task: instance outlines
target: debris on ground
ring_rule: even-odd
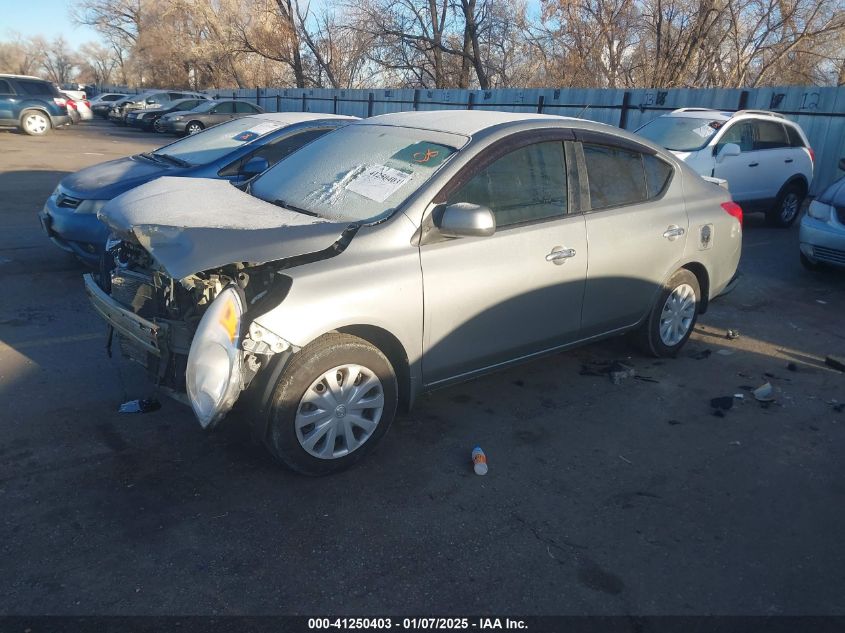
[[[155,411],[161,408],[160,402],[154,398],[147,398],[145,399],[138,399],[126,402],[120,405],[118,412],[121,413],[146,413]]]
[[[774,402],[774,391],[771,383],[767,382],[762,385],[753,391],[753,394],[756,400],[760,402]]]
[[[638,375],[633,375],[634,379],[644,382],[656,383],[659,384],[658,380],[651,377]]]
[[[825,359],[825,364],[834,369],[845,372],[845,358],[840,357],[832,355],[828,355]]]
[[[732,396],[724,396],[711,399],[710,404],[713,409],[721,410],[725,411],[729,410],[733,407],[734,399]]]
[[[471,455],[474,472],[478,475],[484,475],[488,473],[487,458],[480,446],[476,446],[472,451]]]
[[[619,458],[623,461],[630,465],[634,464],[633,463],[622,455],[619,455]]]
[[[730,445],[737,446],[741,446],[741,442],[739,441],[732,441],[731,440]]]
[[[740,333],[738,330],[728,329],[726,333],[726,338],[729,340],[734,340],[740,337]]]
[[[708,358],[712,353],[710,349],[706,349],[701,351],[690,353],[690,357],[696,360],[702,360]]]
[[[738,400],[744,400],[744,394],[740,393],[735,393],[733,397]]]
[[[817,299],[816,302],[817,303],[823,305],[827,305],[827,301],[821,299]]]
[[[736,350],[726,349],[721,349],[717,351],[717,354],[724,356],[730,356],[734,354],[735,354]]]
[[[798,371],[798,367],[795,362],[791,362],[787,364],[787,370],[792,372],[796,372]]]
[[[840,403],[836,404],[833,404],[832,407],[834,412],[838,413],[842,413],[845,409],[845,403]]]
[[[620,384],[623,380],[634,377],[635,373],[634,368],[618,361],[614,361],[608,370],[608,374],[610,377],[613,384]]]
[[[621,384],[625,379],[633,378],[646,382],[658,383],[660,381],[648,376],[638,376],[634,367],[618,360],[608,362],[595,362],[587,364],[582,364],[579,374],[583,376],[607,376],[615,384]]]

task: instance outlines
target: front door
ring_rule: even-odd
[[[423,381],[429,386],[576,340],[580,325],[582,299],[587,267],[587,247],[583,216],[569,213],[566,170],[562,139],[525,145],[491,162],[481,157],[462,186],[448,194],[447,204],[466,202],[488,206],[495,215],[497,226],[494,236],[444,239],[420,246],[424,291]]]
[[[755,200],[763,197],[763,172],[754,145],[754,129],[751,120],[746,120],[733,123],[727,128],[715,146],[716,154],[713,175],[728,182],[728,188],[735,201],[746,201]],[[720,160],[718,154],[722,147],[730,142],[739,146],[741,151],[740,155],[725,157]]]

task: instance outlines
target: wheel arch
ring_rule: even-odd
[[[23,120],[27,113],[32,112],[38,112],[44,115],[50,122],[51,126],[54,126],[53,122],[53,118],[49,111],[43,106],[39,105],[30,105],[22,108],[20,114],[18,118],[20,124],[23,125]]]
[[[710,284],[710,279],[709,274],[706,268],[702,263],[693,261],[685,263],[680,269],[685,269],[691,272],[697,279],[701,293],[701,298],[699,310],[699,314],[704,314],[709,306]]]
[[[777,197],[779,199],[786,189],[791,186],[797,184],[802,188],[803,194],[805,197],[809,191],[809,184],[806,178],[803,174],[795,174],[785,182],[778,192]]]

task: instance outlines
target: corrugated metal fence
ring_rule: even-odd
[[[749,90],[735,89],[676,89],[672,90],[556,89],[446,90],[407,89],[399,90],[369,89],[353,90],[311,89],[278,89],[266,88],[205,91],[210,95],[225,98],[247,99],[270,111],[302,111],[344,114],[365,117],[406,110],[483,109],[575,116],[634,130],[655,117],[680,107],[704,107],[728,110],[751,109],[771,110],[799,123],[807,135],[816,155],[816,169],[812,192],[817,193],[840,176],[837,166],[839,158],[845,157],[845,87],[776,87]]]

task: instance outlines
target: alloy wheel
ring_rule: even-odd
[[[800,201],[798,196],[795,192],[791,191],[784,196],[781,206],[780,218],[783,223],[790,223],[796,216],[798,214]]]

